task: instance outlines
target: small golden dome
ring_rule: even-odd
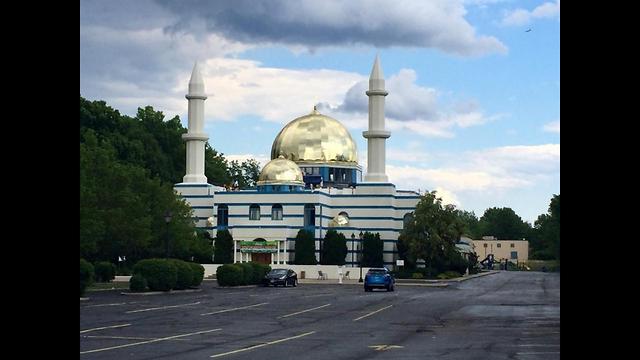
[[[301,171],[297,164],[292,161],[286,159],[281,155],[279,158],[272,160],[265,165],[260,174],[257,184],[258,186],[267,185],[285,185],[304,186],[303,176]]]
[[[333,164],[357,166],[357,147],[348,130],[338,121],[325,115],[320,114],[314,106],[313,112],[309,114],[295,119],[289,123],[282,129],[273,142],[270,158],[275,159],[280,155],[297,163],[326,164]]]

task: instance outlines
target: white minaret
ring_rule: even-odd
[[[186,141],[186,174],[183,178],[183,183],[207,183],[207,179],[204,173],[204,165],[205,143],[208,139],[208,135],[203,132],[204,122],[204,102],[207,98],[204,88],[204,82],[197,61],[194,66],[189,84],[189,90],[187,95],[185,96],[188,100],[188,132],[181,137]]]
[[[367,159],[367,172],[364,178],[364,182],[388,182],[388,178],[386,174],[385,160],[386,156],[385,143],[386,139],[390,137],[391,133],[385,130],[385,123],[384,110],[385,96],[389,95],[385,88],[385,82],[378,55],[375,60],[369,81],[369,90],[365,92],[369,99],[369,126],[368,130],[363,132],[363,136],[367,139],[368,148]]]

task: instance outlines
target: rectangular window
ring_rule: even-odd
[[[518,251],[512,251],[511,254],[511,259],[518,259],[517,252]]]
[[[304,212],[304,226],[306,227],[311,226],[315,226],[315,206],[313,205],[305,205]]]
[[[513,244],[512,242],[510,245],[511,248],[514,248],[515,246],[514,242]]]
[[[488,246],[487,243],[485,243],[482,245],[486,248]]]
[[[260,210],[259,206],[253,205],[250,208],[249,220],[260,220]]]
[[[501,244],[499,243],[497,243],[497,247],[500,248],[501,248]]]
[[[320,168],[316,167],[314,168],[313,169],[313,174],[315,175],[319,175],[320,171],[319,172]]]

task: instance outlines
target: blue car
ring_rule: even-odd
[[[371,268],[367,273],[364,280],[364,287],[365,291],[372,291],[373,288],[384,288],[388,291],[394,291],[395,279],[391,274],[388,269],[384,268]]]

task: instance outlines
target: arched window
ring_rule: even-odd
[[[272,205],[271,220],[282,220],[283,218],[283,209],[282,205],[278,204]]]
[[[312,204],[306,204],[304,208],[304,226],[306,227],[311,226],[315,226],[315,206]]]
[[[221,204],[223,205],[218,205],[217,216],[217,224],[219,227],[221,226],[225,227],[228,226],[228,218],[229,212],[228,207],[229,206]]]
[[[256,204],[252,204],[250,207],[249,215],[249,219],[252,220],[260,220],[260,206]]]

